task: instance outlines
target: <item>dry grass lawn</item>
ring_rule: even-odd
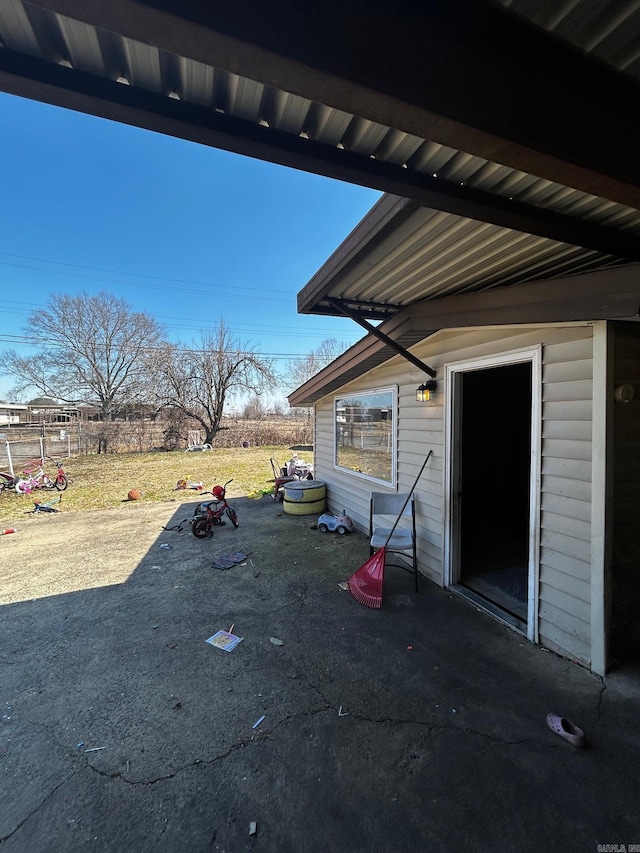
[[[179,479],[185,478],[195,482],[203,481],[205,491],[232,478],[227,494],[232,497],[265,493],[273,487],[273,475],[269,459],[274,456],[282,465],[292,456],[292,449],[282,446],[216,449],[202,453],[187,453],[182,451],[80,456],[64,461],[64,466],[69,478],[69,487],[62,494],[61,511],[71,513],[121,506],[131,489],[140,489],[142,502],[160,502],[187,495],[173,491]],[[38,491],[28,495],[20,495],[11,490],[0,493],[0,528],[11,526],[33,508],[35,499],[43,503],[58,497],[58,492]],[[301,459],[312,461],[312,452],[299,450]],[[54,474],[54,466],[48,466],[49,473]],[[189,495],[196,497],[197,492],[190,490]]]

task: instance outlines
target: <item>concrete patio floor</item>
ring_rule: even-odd
[[[196,540],[188,529],[162,531],[188,515],[186,505],[126,505],[116,510],[29,520],[29,528],[0,540],[0,849],[5,853],[86,851],[247,851],[372,853],[376,851],[596,851],[599,845],[640,845],[640,671],[631,667],[602,679],[536,646],[451,594],[424,580],[415,596],[410,575],[388,568],[383,609],[367,609],[337,586],[369,557],[365,537],[322,534],[312,528],[314,517],[288,516],[268,498],[233,500],[242,526],[217,530],[212,540]],[[587,732],[589,747],[578,751],[549,730],[544,719],[549,711],[566,715]],[[231,653],[213,647],[204,640],[230,625],[243,640]],[[225,572],[211,568],[213,557],[243,549],[249,558]],[[47,548],[35,548],[35,530],[46,533]]]

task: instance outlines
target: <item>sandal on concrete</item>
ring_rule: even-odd
[[[547,714],[547,723],[550,729],[576,747],[585,747],[585,736],[583,731],[568,719],[555,714]]]

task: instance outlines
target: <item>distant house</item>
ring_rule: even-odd
[[[0,425],[16,425],[29,422],[29,409],[28,405],[0,402]]]
[[[22,425],[29,426],[44,424],[66,424],[87,419],[98,410],[94,407],[79,406],[67,404],[47,398],[40,398],[27,404],[5,403],[0,403],[0,425],[17,427]]]
[[[63,403],[53,400],[46,399],[44,400],[35,400],[27,405],[29,412],[29,423],[36,423],[51,424],[68,423],[82,419],[83,415],[83,410],[77,406]]]

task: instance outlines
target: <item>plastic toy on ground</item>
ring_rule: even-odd
[[[317,527],[320,532],[336,531],[340,536],[353,531],[353,523],[350,517],[345,514],[335,515],[324,513],[319,517]]]

